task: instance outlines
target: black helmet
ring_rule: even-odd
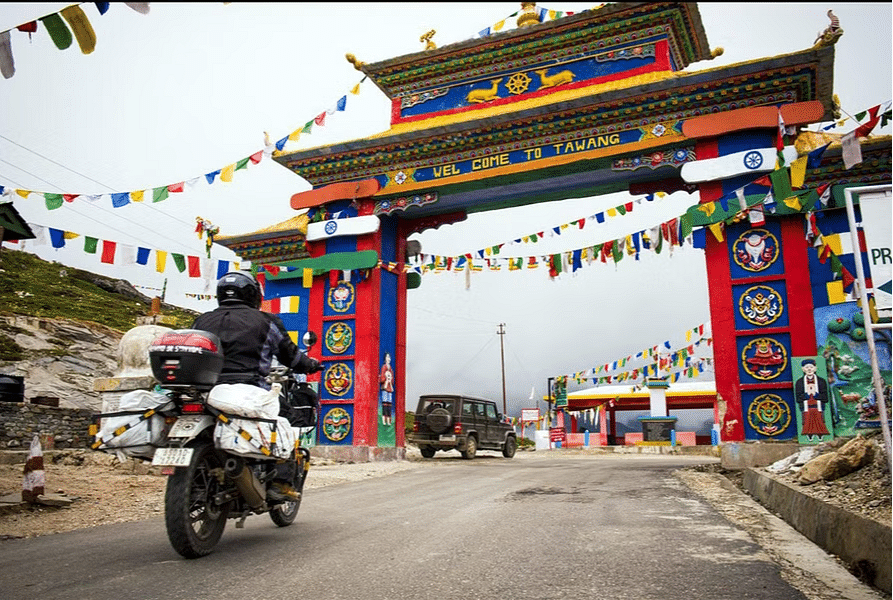
[[[262,292],[259,284],[253,276],[249,273],[238,271],[234,271],[226,274],[219,279],[217,286],[217,295],[218,305],[240,303],[256,308],[260,308],[262,297]]]

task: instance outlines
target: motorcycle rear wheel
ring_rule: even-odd
[[[211,443],[205,443],[194,447],[192,461],[188,467],[178,467],[168,479],[165,496],[165,522],[169,540],[174,549],[185,558],[197,558],[210,554],[222,535],[231,505],[216,506],[212,503],[214,495],[221,491],[219,479],[212,474],[212,470],[222,468],[222,462]]]

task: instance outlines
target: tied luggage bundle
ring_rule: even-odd
[[[296,441],[294,432],[288,420],[279,416],[279,397],[281,386],[277,383],[269,390],[246,384],[221,384],[214,387],[208,396],[208,405],[222,412],[214,429],[214,441],[217,448],[225,451],[256,458],[291,458]]]
[[[119,404],[119,410],[113,413],[99,414],[100,426],[94,437],[93,449],[114,453],[123,461],[124,457],[151,458],[165,436],[166,428],[165,418],[158,412],[172,402],[167,395],[154,391],[136,390],[122,395]]]

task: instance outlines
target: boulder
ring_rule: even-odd
[[[872,442],[859,435],[843,445],[838,450],[825,453],[818,456],[807,462],[799,472],[797,478],[799,484],[808,485],[821,480],[830,481],[843,477],[857,470],[870,463],[873,459],[875,450]]]

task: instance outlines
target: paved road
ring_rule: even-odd
[[[758,599],[789,600],[807,598],[781,578],[778,567],[750,538],[672,476],[673,469],[706,460],[700,457],[640,456],[507,460],[494,454],[469,461],[441,455],[423,468],[365,481],[309,490],[295,525],[280,530],[265,516],[252,516],[240,531],[231,520],[214,554],[198,560],[183,560],[168,546],[162,519],[106,526],[39,538],[0,542],[0,596],[6,600],[42,598],[55,600],[244,599],[316,599],[400,600],[456,598],[490,600],[513,598],[642,600],[691,599]]]

